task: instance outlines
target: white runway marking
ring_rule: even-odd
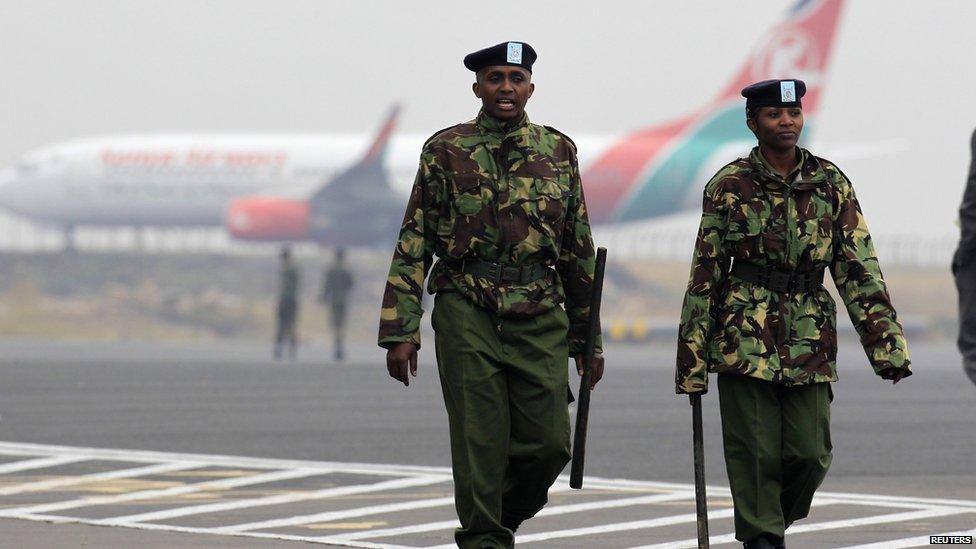
[[[24,458],[0,465],[0,517],[49,522],[116,526],[134,529],[295,541],[368,549],[405,549],[421,547],[447,549],[454,545],[430,545],[432,539],[444,540],[458,524],[453,511],[453,497],[440,495],[450,491],[450,468],[252,458],[233,456],[104,449],[0,442],[0,455]],[[666,539],[663,527],[696,522],[694,513],[674,513],[667,503],[694,501],[693,486],[687,484],[587,477],[584,491],[566,494],[567,502],[545,508],[532,523],[542,530],[517,536],[518,544],[551,542],[548,546],[565,546],[567,539],[576,538],[578,546],[615,547],[613,533],[647,530],[654,543],[637,549],[695,547],[696,539]],[[975,500],[823,492],[814,500],[814,506],[857,505],[873,514],[849,519],[802,523],[790,528],[789,535],[888,524],[883,534],[896,539],[855,546],[849,549],[927,546],[929,537],[897,525],[921,520],[950,535],[974,535],[968,528],[976,512]],[[186,484],[174,479],[177,485],[155,489],[137,489],[139,478],[201,468],[233,468],[254,471],[244,476]],[[320,489],[299,486],[260,497],[245,497],[239,488],[285,480],[331,475],[331,487]],[[91,460],[120,463],[117,469],[91,474],[41,477],[17,476],[24,472]],[[135,479],[132,491],[110,495],[37,502],[39,497],[57,498],[60,493],[76,495],[78,486],[120,479]],[[652,518],[599,524],[599,517],[611,518],[616,515],[601,510],[632,507],[639,516],[646,510]],[[224,501],[182,506],[179,501],[159,500],[201,493]],[[316,502],[328,502],[328,510],[297,514],[282,512],[284,505],[307,501],[309,511],[316,511]],[[160,523],[205,514],[210,528]],[[108,505],[149,504],[158,506],[154,511],[121,513]],[[567,528],[550,517],[584,515],[588,522]],[[709,516],[727,527],[732,509],[714,509]],[[410,512],[441,508],[442,521],[428,513],[426,521],[417,521]],[[30,504],[15,505],[2,498],[27,493],[34,494]],[[730,498],[727,487],[709,486],[711,498]],[[732,534],[718,532],[709,539],[716,544],[734,542]],[[300,534],[323,528],[345,530],[329,536]],[[434,493],[412,493],[403,489],[441,485]],[[335,474],[371,477],[376,481],[344,481]],[[561,477],[551,492],[568,492],[567,478]],[[338,521],[370,516],[369,522],[351,523]],[[71,510],[83,508],[88,516],[71,516]],[[234,510],[223,522],[219,513]],[[393,544],[372,540],[392,539]],[[91,517],[101,509],[103,516]]]
[[[26,492],[48,490],[54,488],[60,488],[88,483],[139,477],[191,469],[201,467],[202,464],[191,462],[178,462],[146,466],[71,477],[52,479],[21,484],[0,489],[0,496],[11,495]]]
[[[232,533],[256,530],[264,530],[289,526],[354,518],[378,514],[454,505],[454,496],[429,499],[359,508],[341,511],[336,511],[257,522],[228,526],[215,529],[218,533]]]
[[[216,481],[210,481],[188,485],[169,488],[146,490],[111,496],[91,497],[37,505],[0,510],[0,516],[15,516],[19,514],[40,514],[83,507],[114,504],[156,498],[170,497],[189,494],[206,490],[221,490],[257,484],[304,477],[320,474],[317,470],[298,469],[287,470]]]
[[[197,514],[247,508],[282,504],[308,500],[391,490],[442,483],[450,480],[443,476],[424,476],[420,477],[390,480],[372,484],[337,487],[308,492],[298,492],[273,496],[178,508],[162,511],[117,517],[103,521],[107,525],[117,525],[164,520]]]
[[[0,474],[6,474],[34,469],[52,467],[82,461],[86,458],[75,456],[52,456],[42,458],[27,460],[23,460],[0,465]]]
[[[691,499],[695,497],[694,492],[680,492],[676,493],[598,501],[579,504],[571,504],[546,507],[536,515],[538,517],[553,516],[599,509],[605,509]],[[319,539],[328,540],[345,541],[370,538],[389,537],[400,535],[433,531],[455,528],[459,526],[458,520],[450,521],[436,522],[405,527],[325,537]],[[531,536],[519,536],[519,542],[531,541]]]

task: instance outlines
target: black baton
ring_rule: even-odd
[[[590,383],[592,375],[592,366],[595,354],[595,344],[600,325],[599,318],[607,250],[601,246],[597,251],[596,263],[591,298],[589,306],[589,315],[583,360],[583,374],[581,378],[577,408],[576,425],[573,443],[570,483],[571,488],[580,489],[582,485],[590,396]]]
[[[708,523],[704,463],[702,424],[701,394],[692,394],[690,398],[693,411],[693,452],[697,523],[698,545],[699,549],[707,549],[709,545]]]

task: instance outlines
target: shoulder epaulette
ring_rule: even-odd
[[[451,126],[443,128],[439,130],[430,136],[424,143],[422,148],[426,148],[429,143],[437,137],[444,133],[453,129],[459,125],[456,124]]]
[[[543,127],[550,131],[559,135],[565,139],[571,146],[574,152],[577,151],[577,147],[574,141],[568,136],[562,132],[548,125],[544,125]]]

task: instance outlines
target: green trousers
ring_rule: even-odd
[[[501,524],[516,524],[535,515],[547,502],[548,490],[570,458],[570,430],[567,397],[568,372],[567,315],[561,308],[528,320],[502,320],[456,293],[437,293],[432,317],[437,360],[443,394],[449,418],[456,509],[462,526],[454,533],[458,546],[465,549],[508,548],[515,546],[513,532]]]
[[[736,374],[719,374],[718,380],[725,458],[733,500],[736,540],[749,541],[764,533],[783,538],[785,530],[792,522],[807,516],[814,493],[825,477],[831,461],[829,383],[821,383],[787,388],[764,380]]]

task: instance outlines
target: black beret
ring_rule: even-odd
[[[746,108],[751,109],[762,107],[802,107],[800,99],[806,94],[806,85],[802,80],[792,79],[772,79],[752,84],[742,89],[741,94],[747,99]]]
[[[477,72],[488,66],[503,65],[522,67],[531,73],[533,64],[538,57],[535,51],[528,43],[511,41],[513,42],[504,42],[469,54],[464,57],[464,66],[473,72]]]

